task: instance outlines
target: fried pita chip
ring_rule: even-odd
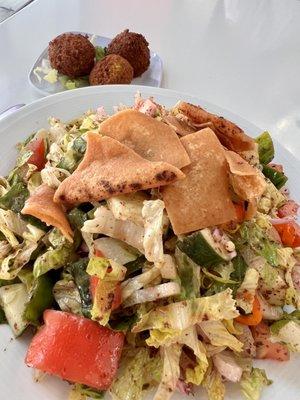
[[[257,169],[252,166],[246,161],[236,153],[232,151],[226,151],[225,156],[230,170],[229,176],[230,182],[235,193],[243,200],[247,200],[249,202],[246,214],[246,219],[251,219],[255,214],[257,210],[257,206],[258,202],[265,190],[266,186],[266,182],[264,178],[262,173]]]
[[[66,238],[71,242],[73,242],[73,232],[71,228],[65,213],[61,205],[54,203],[53,198],[55,191],[54,189],[45,184],[43,184],[37,188],[37,189],[27,200],[24,207],[21,212],[23,214],[28,214],[33,216],[41,220],[47,224],[55,227],[59,229]]]
[[[176,133],[180,136],[185,136],[191,133],[193,133],[200,129],[195,128],[189,124],[184,120],[182,120],[173,115],[170,114],[163,117],[162,121],[174,129]]]
[[[199,124],[203,123],[212,122],[214,127],[214,131],[218,137],[221,143],[227,148],[234,151],[239,152],[250,150],[255,150],[255,142],[252,138],[245,134],[243,130],[236,125],[230,121],[214,114],[210,113],[203,109],[199,106],[194,105],[184,102],[180,102],[177,108],[179,112],[186,116],[190,119],[192,123]]]
[[[229,166],[230,174],[230,181],[235,192],[239,197],[244,200],[259,199],[265,191],[266,186],[266,182],[261,172],[257,169],[252,166],[246,161],[242,158],[236,153],[231,151],[226,151],[225,156]]]
[[[100,132],[115,139],[134,150],[138,154],[142,157],[150,161],[164,161],[178,168],[182,168],[190,163],[189,158],[177,135],[171,127],[164,123],[135,110],[130,109],[119,112],[100,124]]]
[[[54,202],[63,202],[69,204],[79,204],[85,202],[89,202],[98,201],[122,194],[124,194],[161,186],[171,183],[178,179],[183,179],[184,175],[179,169],[165,162],[151,162],[141,157],[131,149],[125,146],[118,141],[108,136],[102,136],[96,133],[89,132],[87,136],[87,147],[86,152],[82,161],[72,175],[67,178],[61,183],[56,192],[54,198]]]
[[[183,169],[187,178],[169,185],[162,189],[163,199],[174,231],[177,235],[187,233],[204,228],[229,222],[236,219],[236,212],[230,196],[228,172],[228,167],[225,156],[225,151],[214,133],[210,128],[207,128],[183,137],[181,141],[190,156],[191,164]]]

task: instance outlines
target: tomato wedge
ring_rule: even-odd
[[[46,163],[45,150],[46,152],[44,139],[40,138],[37,138],[28,144],[27,149],[32,151],[33,153],[28,160],[27,163],[35,165],[37,167],[38,171],[41,171],[44,167]]]
[[[80,383],[101,390],[107,390],[111,385],[116,374],[118,367],[124,341],[124,334],[120,332],[115,332],[93,321],[86,318],[65,312],[52,310],[46,310],[44,313],[44,320],[45,324],[33,338],[28,350],[25,361],[27,365],[60,377],[71,382]]]
[[[258,325],[262,320],[262,313],[259,301],[257,297],[255,296],[253,303],[253,306],[252,313],[248,315],[241,315],[235,319],[237,322],[245,325],[252,326]]]
[[[300,227],[295,221],[291,221],[281,224],[275,224],[273,225],[279,234],[282,242],[285,245],[293,248],[298,247],[300,246]]]

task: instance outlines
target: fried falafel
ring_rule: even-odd
[[[51,67],[55,69],[60,73],[68,76],[72,78],[75,78],[88,75],[94,66],[95,58],[95,49],[94,47],[87,37],[80,34],[70,33],[64,33],[53,39],[49,44],[49,50],[48,50]]]
[[[89,81],[91,85],[117,84],[128,84],[132,81],[134,72],[132,67],[128,61],[124,58],[115,54],[111,54],[106,56],[102,59],[97,62],[91,72],[89,76]]]
[[[126,29],[115,37],[110,43],[107,48],[107,54],[117,54],[121,56],[127,60],[132,66],[134,70],[134,77],[137,77],[143,74],[148,68],[150,64],[150,55],[149,44],[143,35],[137,33],[131,32],[127,29]]]

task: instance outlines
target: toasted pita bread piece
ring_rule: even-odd
[[[224,118],[208,112],[199,106],[194,105],[184,102],[180,102],[177,107],[178,111],[185,115],[190,119],[192,123],[199,124],[210,122],[212,122],[214,127],[214,131],[217,136],[222,144],[227,148],[234,151],[239,152],[250,150],[255,150],[255,142],[252,138],[245,134],[243,130],[236,125],[230,121]]]
[[[55,191],[54,189],[45,184],[43,184],[37,188],[37,189],[27,200],[21,212],[23,214],[28,214],[33,216],[41,220],[47,224],[55,227],[59,229],[66,238],[71,242],[73,242],[73,232],[71,228],[65,213],[61,205],[53,202],[53,198]]]
[[[183,137],[181,141],[190,156],[191,164],[182,170],[186,175],[185,179],[169,185],[162,189],[163,199],[174,231],[177,235],[187,233],[204,228],[229,222],[236,219],[236,212],[230,196],[228,172],[228,167],[225,156],[225,151],[213,131],[209,127],[202,130]]]
[[[135,110],[130,109],[121,111],[101,123],[100,128],[100,132],[115,139],[134,150],[138,154],[142,157],[150,161],[163,161],[180,168],[184,167],[190,163],[189,157],[186,152],[174,130],[166,124],[142,113]]]
[[[67,178],[61,183],[56,192],[54,197],[54,201],[59,202],[64,202],[68,204],[79,204],[85,202],[89,202],[98,201],[122,194],[124,194],[161,186],[171,183],[178,179],[183,179],[185,175],[177,168],[165,162],[151,162],[141,157],[131,149],[125,146],[116,140],[107,136],[102,136],[96,133],[89,132],[87,136],[87,147],[86,152],[82,161],[72,175]]]
[[[240,198],[249,202],[249,204],[246,215],[246,219],[251,219],[256,212],[258,202],[260,198],[264,192],[266,187],[266,182],[264,178],[262,173],[257,169],[252,166],[246,161],[236,153],[232,151],[225,151],[225,156],[230,170],[229,176],[230,182],[234,191]]]

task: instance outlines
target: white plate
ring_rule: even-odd
[[[134,94],[138,89],[144,97],[153,95],[158,102],[168,107],[174,105],[178,100],[182,100],[201,105],[211,111],[222,115],[234,121],[250,135],[257,136],[262,130],[251,123],[226,110],[195,97],[177,92],[163,89],[155,88],[119,85],[106,86],[90,87],[62,93],[44,98],[24,107],[0,122],[0,147],[1,151],[0,166],[0,173],[5,175],[13,165],[16,153],[14,147],[17,142],[22,140],[32,132],[47,125],[47,117],[53,116],[66,120],[74,118],[88,109],[103,105],[108,112],[112,112],[113,106],[119,103],[132,104]],[[41,383],[37,384],[32,381],[32,371],[23,364],[24,357],[29,340],[29,336],[15,340],[11,340],[12,334],[7,326],[0,326],[0,387],[1,399],[20,400],[39,400],[43,399],[52,400],[66,400],[69,389],[69,385],[54,377],[48,377]],[[299,382],[300,357],[292,356],[292,361],[284,363],[268,361],[256,362],[260,367],[265,368],[269,377],[274,380],[274,384],[264,390],[262,399],[283,400],[299,400],[300,387]],[[286,173],[289,178],[289,185],[293,197],[300,203],[300,188],[298,176],[300,168],[300,162],[279,144],[275,142],[276,152],[276,160],[284,165]],[[228,389],[227,399],[236,400],[241,399],[241,395],[233,384]],[[181,400],[190,398],[176,393],[173,400]]]
[[[162,79],[163,67],[162,61],[160,57],[155,53],[151,51],[150,54],[150,65],[148,69],[139,77],[133,79],[131,84],[136,85],[143,85],[147,86],[160,87]],[[55,84],[52,84],[43,79],[39,80],[34,72],[35,68],[41,66],[43,58],[49,60],[48,53],[48,46],[41,54],[36,61],[30,71],[28,77],[31,86],[44,96],[61,92],[66,90],[58,80]],[[93,37],[93,44],[96,46],[107,47],[111,40],[110,38],[100,36],[82,32],[72,32],[75,33],[79,33],[84,35],[88,35],[89,38]]]

